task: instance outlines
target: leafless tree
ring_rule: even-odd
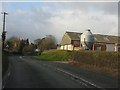
[[[45,35],[47,36],[41,39],[37,39],[34,41],[37,46],[37,47],[40,51],[41,52],[45,51],[43,50],[55,49],[56,47],[56,40],[54,36],[52,35]]]

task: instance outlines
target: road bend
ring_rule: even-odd
[[[88,71],[71,65],[66,62],[60,61],[43,61],[37,60],[29,56],[10,56],[9,59],[11,67],[10,68],[6,82],[3,83],[3,88],[102,88],[100,89],[109,88],[116,88],[117,86],[117,78],[112,77],[108,75],[103,74],[95,72]]]

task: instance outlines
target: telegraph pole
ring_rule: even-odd
[[[9,14],[5,12],[0,13],[3,14],[4,18],[3,19],[3,26],[2,39],[2,51],[3,51],[5,46],[4,45],[6,37],[5,24],[5,16]]]

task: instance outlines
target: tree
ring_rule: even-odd
[[[46,48],[47,50],[51,49],[55,49],[56,47],[56,40],[54,36],[52,35],[47,35],[45,39],[46,41]]]
[[[29,39],[27,37],[26,41],[26,45],[29,45]]]
[[[9,48],[9,51],[18,53],[22,54],[23,48],[28,45],[29,45],[29,39],[24,40],[24,39],[21,40],[17,37],[13,36],[8,39],[6,41],[5,45],[8,50]]]
[[[22,54],[33,55],[35,52],[35,45],[31,43],[30,45],[25,45],[25,47],[24,47],[22,52],[24,53]]]
[[[34,41],[37,46],[37,47],[40,51],[41,52],[45,51],[43,50],[55,49],[56,47],[56,40],[54,36],[52,35],[47,35],[47,36],[41,39],[37,39]]]
[[[9,50],[11,50],[13,52],[17,52],[19,48],[20,39],[17,37],[14,36],[10,37],[10,38],[6,40],[5,45],[6,46],[10,47],[9,48]]]
[[[22,53],[23,49],[25,46],[25,40],[22,39],[20,42],[19,47],[19,51],[18,49],[19,53],[23,54]]]
[[[19,47],[19,53],[21,53],[22,55],[23,51],[24,47],[30,46],[29,45],[29,39],[28,38],[25,40],[22,39],[20,42]]]

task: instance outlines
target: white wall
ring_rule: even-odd
[[[115,51],[118,51],[118,48],[120,48],[120,46],[115,46]]]
[[[106,51],[115,51],[115,45],[113,44],[106,44]]]
[[[68,50],[73,50],[73,45],[68,45]]]
[[[75,47],[74,50],[80,50],[80,47]]]
[[[58,49],[63,50],[73,50],[73,45],[65,45],[63,46],[62,46]]]
[[[118,51],[118,46],[115,46],[115,51]]]
[[[59,48],[62,50],[65,48],[62,46]]]
[[[68,45],[64,45],[64,50],[68,50]]]
[[[72,49],[76,50],[80,50],[80,47],[73,47],[73,45],[63,45],[65,46],[61,46],[61,47],[57,49],[64,50],[74,50]]]

